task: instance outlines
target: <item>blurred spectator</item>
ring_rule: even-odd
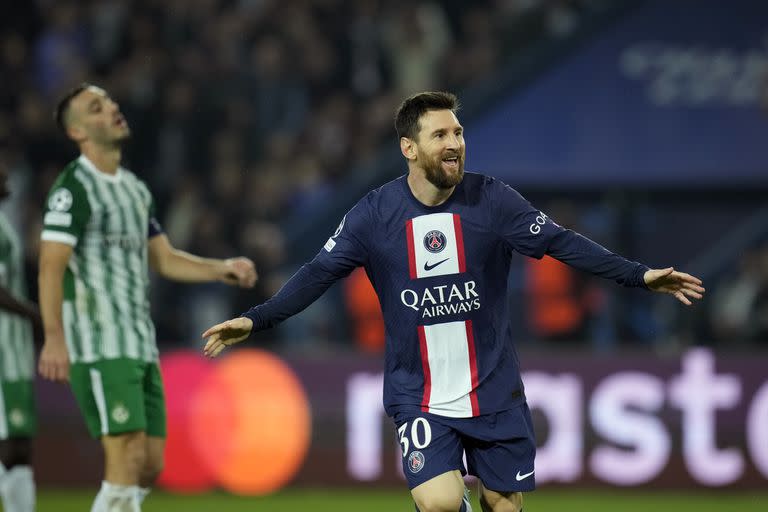
[[[374,353],[383,353],[385,344],[385,325],[378,298],[364,269],[358,267],[343,283],[345,300],[351,323],[353,339],[357,346],[364,351]]]
[[[728,343],[751,341],[765,342],[768,338],[768,244],[743,254],[735,271],[722,279],[719,287],[714,291],[710,305],[711,329],[716,339]]]
[[[417,2],[407,1],[398,3],[400,8],[390,11],[389,16],[385,21],[384,32],[385,47],[389,53],[389,61],[393,68],[393,79],[396,93],[401,96],[407,96],[417,92],[434,88],[440,73],[440,66],[451,39],[451,35],[444,12],[438,3],[426,1]]]
[[[574,342],[585,339],[589,303],[585,299],[583,289],[583,276],[570,267],[552,258],[546,256],[540,260],[526,259],[527,287],[527,302],[532,335],[538,340]]]
[[[349,24],[348,35],[350,50],[350,84],[354,93],[364,98],[369,98],[381,92],[384,87],[386,69],[384,64],[383,39],[378,18],[381,0],[362,0],[354,2],[352,19]]]
[[[602,287],[603,283],[549,256],[545,256],[540,260],[525,258],[523,263],[525,271],[525,303],[529,325],[529,333],[535,341],[577,343],[589,339],[590,329],[598,311],[604,308],[606,295]],[[580,232],[587,232],[579,225],[576,205],[570,202],[556,201],[545,210],[557,223]]]
[[[44,11],[47,17],[47,25],[37,41],[35,52],[35,63],[38,89],[50,98],[59,92],[62,88],[84,80],[88,76],[90,55],[84,22],[85,18],[77,3],[65,1],[51,3]]]

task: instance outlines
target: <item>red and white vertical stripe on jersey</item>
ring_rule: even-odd
[[[406,220],[406,237],[408,254],[409,268],[410,279],[417,279],[416,264],[414,248],[414,243],[413,224],[412,219]]]
[[[406,234],[409,264],[409,270],[411,279],[461,273],[466,271],[466,264],[461,220],[458,214],[446,213],[436,213],[415,217],[406,221]],[[425,238],[433,231],[441,232],[445,238],[443,246],[435,251],[428,250],[424,243]]]
[[[456,239],[457,254],[458,262],[459,272],[462,273],[466,272],[466,266],[464,246],[463,235],[460,216],[457,214],[453,214],[454,231]]]
[[[444,416],[453,417],[472,417],[480,414],[476,391],[478,384],[477,360],[472,325],[470,320],[423,326],[417,326],[424,374],[424,390],[422,404],[422,411]]]
[[[424,326],[418,326],[418,334],[423,371],[424,379],[423,399],[421,405],[422,411],[427,412],[429,411],[429,404],[431,397],[431,373],[429,363],[429,353]]]

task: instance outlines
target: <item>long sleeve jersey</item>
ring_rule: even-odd
[[[243,314],[254,322],[254,330],[266,329],[301,311],[319,297],[334,282],[348,275],[356,266],[364,267],[378,296],[386,327],[384,406],[388,414],[418,410],[449,417],[469,417],[510,409],[525,399],[518,358],[511,334],[507,279],[512,257],[516,253],[540,259],[546,253],[572,266],[630,287],[644,287],[643,276],[648,267],[621,257],[577,233],[560,226],[501,180],[467,172],[448,200],[436,207],[425,206],[413,196],[405,175],[369,193],[348,212],[333,235],[312,261],[304,265],[273,298]]]

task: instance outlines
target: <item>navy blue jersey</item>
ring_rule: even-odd
[[[450,417],[470,417],[509,409],[525,400],[517,355],[512,339],[506,281],[513,253],[539,258],[548,253],[574,266],[631,286],[641,286],[645,267],[614,254],[582,236],[559,226],[507,185],[491,177],[467,172],[447,202],[431,208],[415,199],[404,176],[369,193],[350,210],[316,257],[299,271],[272,299],[244,314],[253,320],[255,330],[269,327],[308,306],[334,282],[363,265],[379,298],[386,326],[384,403],[387,414],[417,410]]]

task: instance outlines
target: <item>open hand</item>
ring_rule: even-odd
[[[656,292],[667,293],[674,295],[679,301],[686,305],[692,304],[688,298],[701,299],[705,290],[701,285],[703,281],[686,273],[676,271],[671,267],[663,269],[652,269],[645,272],[644,277],[645,283],[649,289]]]
[[[208,339],[203,350],[205,355],[212,358],[218,356],[220,352],[228,346],[238,343],[246,339],[250,334],[253,327],[253,321],[246,317],[239,317],[213,326],[203,333],[202,337]]]

